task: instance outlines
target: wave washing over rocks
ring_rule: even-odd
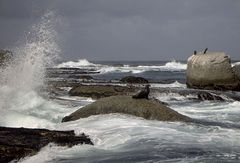
[[[70,61],[54,66],[51,63],[54,57],[60,52],[55,38],[57,34],[52,25],[56,19],[52,13],[47,13],[34,28],[37,37],[12,51],[18,56],[8,67],[1,68],[0,103],[1,116],[0,125],[7,127],[42,128],[62,131],[73,130],[72,134],[79,136],[83,133],[87,134],[94,145],[75,145],[71,147],[65,146],[60,146],[52,141],[41,149],[34,155],[28,155],[17,162],[25,163],[40,162],[44,163],[51,162],[73,163],[82,162],[217,162],[238,162],[240,158],[240,136],[239,132],[240,126],[240,93],[232,91],[223,91],[190,89],[186,87],[186,62],[171,61],[137,62],[90,62],[86,60],[75,62]],[[140,83],[123,83],[119,80],[126,76],[137,76],[145,78],[151,86],[149,98],[162,101],[162,105],[165,105],[181,114],[197,121],[193,122],[175,122],[148,120],[131,115],[116,113],[95,115],[73,121],[61,123],[62,119],[75,111],[95,102],[91,97],[75,96],[70,96],[69,91],[74,87],[81,85],[88,88],[95,84],[102,92],[106,92],[102,85],[106,88],[110,85],[113,92],[122,89],[118,86],[140,89],[144,86]]]

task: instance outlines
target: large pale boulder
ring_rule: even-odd
[[[94,115],[104,114],[117,113],[127,114],[140,117],[147,119],[153,120],[170,121],[182,121],[186,122],[193,121],[188,117],[183,115],[171,109],[157,100],[138,99],[134,99],[130,96],[112,96],[110,97],[102,98],[95,102],[82,108],[81,108],[68,116],[64,117],[62,121],[63,122],[72,121],[77,120],[81,118],[85,118]]]
[[[187,79],[186,83],[188,87],[192,88],[209,89],[231,90],[238,90],[239,88],[239,83],[232,69],[230,57],[224,53],[220,52],[207,52],[206,54],[200,53],[198,53],[188,58],[187,69],[186,75]]]

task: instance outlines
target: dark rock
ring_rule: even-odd
[[[47,72],[46,76],[50,78],[63,77],[79,78],[79,76],[84,75],[92,74],[96,74],[101,73],[93,69],[87,69],[71,68],[46,68]]]
[[[84,134],[77,136],[75,136],[74,131],[54,131],[43,129],[34,129],[20,128],[16,128],[0,127],[0,163],[9,162],[13,160],[17,160],[24,157],[33,155],[37,153],[41,148],[52,142],[58,145],[71,147],[78,144],[88,144],[93,145],[92,141],[89,138],[89,137]]]
[[[155,99],[151,100],[143,99],[134,99],[130,96],[112,96],[110,97],[102,98],[95,102],[80,109],[76,111],[70,115],[63,118],[62,122],[73,121],[81,118],[85,118],[94,115],[105,114],[116,113],[120,113],[127,114],[151,120],[170,121],[181,121],[188,122],[192,119],[186,116],[182,115],[159,102]]]
[[[206,100],[211,101],[225,101],[222,97],[215,95],[212,94],[207,92],[198,92],[198,94],[197,95],[199,100],[204,101]]]
[[[199,95],[210,94],[210,96],[214,96],[215,101],[216,100],[218,99],[222,99],[225,101],[240,101],[240,93],[235,91],[228,91],[210,90],[206,90],[192,89],[188,89],[182,88],[184,89],[174,88],[160,88],[156,89],[152,88],[151,91],[151,95],[154,96],[159,96],[159,94],[168,94],[175,93],[180,95],[186,97],[191,100],[197,100],[202,101],[207,100],[207,98],[199,97],[198,97]]]
[[[150,85],[146,85],[144,89],[139,91],[138,93],[132,96],[132,98],[139,99],[148,99],[148,97],[150,92],[150,88],[149,90]]]
[[[93,77],[88,75],[81,75],[79,78],[82,80],[93,80]]]
[[[12,59],[13,55],[11,51],[7,50],[0,50],[0,66],[5,66],[7,62],[8,62]]]
[[[124,67],[124,65],[119,63],[117,63],[112,65],[115,67]]]
[[[74,87],[69,91],[69,95],[74,96],[90,97],[94,99],[98,99],[100,98],[112,96],[117,95],[124,95],[131,94],[135,92],[135,88],[133,87],[129,87],[109,85],[82,85]]]
[[[148,83],[148,80],[145,79],[141,77],[129,76],[125,76],[127,77],[122,78],[120,81],[124,83]]]

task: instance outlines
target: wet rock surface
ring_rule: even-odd
[[[94,99],[97,99],[105,97],[120,95],[124,95],[131,94],[135,93],[136,89],[137,88],[131,87],[122,86],[114,85],[80,85],[74,87],[69,91],[69,95],[73,96],[90,97]]]
[[[227,91],[209,90],[193,89],[189,89],[171,88],[160,88],[156,89],[152,88],[151,91],[152,96],[159,96],[159,94],[168,94],[175,93],[185,97],[189,99],[189,100],[200,101],[207,101],[205,100],[212,101],[222,102],[227,101],[240,101],[240,93],[235,91]]]
[[[120,82],[127,83],[148,83],[148,80],[144,78],[140,77],[130,76],[125,76],[127,77],[122,77],[124,78],[120,79]]]
[[[104,114],[117,113],[127,114],[135,116],[144,118],[150,120],[171,121],[182,121],[186,122],[191,121],[191,118],[190,118],[179,113],[171,109],[159,101],[155,99],[151,100],[143,99],[134,99],[130,96],[112,96],[110,97],[102,98],[97,101],[78,110],[68,116],[64,117],[62,121],[63,122],[71,121],[76,120],[81,118],[85,118],[94,115]]]
[[[34,129],[20,128],[16,128],[0,127],[0,162],[2,163],[9,162],[13,160],[17,160],[26,156],[30,156],[35,154],[43,147],[49,144],[50,143],[54,143],[61,146],[66,146],[71,147],[78,144],[86,144],[93,145],[93,144],[89,137],[84,134],[77,136],[75,136],[74,131],[54,131],[43,129]]]
[[[204,101],[206,100],[211,101],[225,101],[222,97],[206,92],[198,92],[197,96],[199,100]]]

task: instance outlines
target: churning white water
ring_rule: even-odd
[[[43,124],[51,125],[52,124],[43,118],[45,113],[47,115],[53,111],[49,108],[55,107],[51,102],[47,101],[38,94],[39,89],[44,86],[45,78],[45,68],[51,65],[53,60],[58,54],[60,50],[56,41],[57,34],[55,30],[55,26],[56,21],[55,17],[54,12],[49,12],[44,15],[37,24],[33,25],[29,31],[26,35],[26,39],[24,43],[18,47],[12,49],[14,56],[13,60],[9,63],[7,67],[1,69],[0,82],[0,109],[3,115],[0,121],[0,125],[7,126],[14,126],[37,127],[47,127]],[[57,117],[52,117],[53,121],[57,119]],[[56,113],[52,113],[53,116]]]
[[[44,163],[49,162],[73,163],[82,162],[237,162],[240,158],[240,128],[226,127],[218,124],[214,125],[173,122],[168,122],[152,121],[126,115],[114,114],[93,116],[75,121],[64,123],[60,123],[61,119],[83,106],[93,102],[91,99],[78,97],[70,97],[66,95],[59,96],[54,100],[42,95],[41,88],[45,86],[45,71],[47,66],[51,66],[53,60],[58,54],[60,50],[56,41],[57,34],[55,30],[56,20],[55,16],[53,12],[47,12],[37,24],[33,26],[29,33],[26,42],[17,48],[12,49],[15,55],[13,61],[6,68],[1,69],[0,82],[0,109],[1,113],[0,126],[46,128],[60,130],[74,130],[76,134],[85,133],[93,140],[94,146],[84,145],[78,145],[71,148],[63,147],[59,147],[51,144],[44,148],[37,154],[33,156],[25,158],[19,161],[25,163],[40,162]],[[240,103],[235,101],[230,101],[221,103],[215,102],[192,102],[189,98],[176,93],[163,93],[154,97],[169,103],[170,107],[181,113],[197,119],[208,120],[224,123],[239,124],[240,110],[239,112]],[[115,67],[106,65],[102,65],[91,63],[86,60],[80,60],[76,63],[68,62],[59,66],[74,67],[97,67],[105,73],[112,72],[118,73],[126,72],[139,73],[147,71],[166,71],[165,75],[176,75],[175,79],[179,79],[179,73],[173,74],[172,71],[185,71],[186,65],[174,61],[166,63],[162,65],[152,65],[131,67],[127,65]],[[152,85],[154,89],[167,88],[187,89],[185,85],[178,82],[174,82],[169,84],[156,84]]]

